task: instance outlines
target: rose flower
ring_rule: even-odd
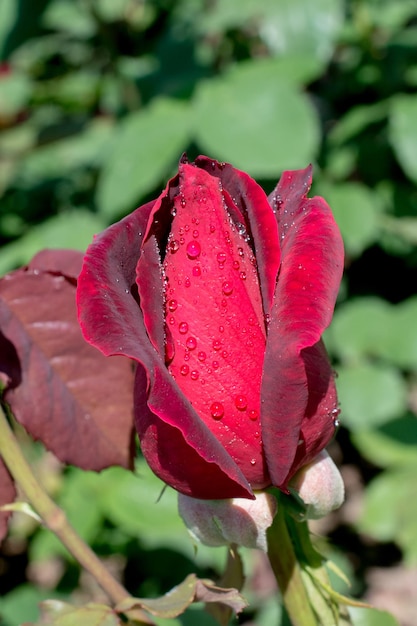
[[[200,156],[193,164],[182,158],[178,172],[157,199],[144,205],[96,237],[86,254],[78,285],[78,315],[85,338],[107,355],[123,355],[137,362],[134,405],[136,425],[143,454],[154,472],[165,482],[185,495],[202,499],[253,498],[253,491],[273,485],[284,491],[298,469],[312,461],[333,437],[338,410],[333,375],[321,336],[331,319],[343,267],[343,244],[329,207],[322,198],[306,198],[311,182],[311,169],[285,172],[269,199],[253,178],[229,165]]]

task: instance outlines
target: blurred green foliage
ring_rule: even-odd
[[[185,150],[191,159],[201,152],[250,172],[270,192],[283,170],[314,164],[314,192],[325,195],[341,228],[346,248],[346,271],[332,327],[326,332],[326,341],[337,370],[342,412],[341,442],[345,463],[356,462],[366,485],[362,510],[355,528],[378,542],[395,542],[407,564],[417,565],[416,481],[417,453],[417,9],[415,0],[111,0],[1,0],[0,13],[0,274],[24,263],[41,247],[86,247],[94,233],[159,193]],[[173,494],[166,493],[154,509],[159,488],[141,465],[145,483],[116,469],[97,476],[70,470],[57,495],[85,538],[104,554],[116,550],[134,562],[140,553],[147,579],[138,581],[134,593],[160,593],[188,573],[192,556],[189,542],[174,513]],[[0,600],[6,626],[11,626],[10,611],[18,611],[31,620],[34,601],[46,595],[22,584]],[[61,548],[42,530],[30,530],[29,555],[35,562],[62,554]],[[258,625],[276,623],[278,608],[264,602],[257,615]],[[218,556],[200,549],[196,560],[200,567],[219,568]],[[162,582],[155,573],[156,551],[168,574]]]

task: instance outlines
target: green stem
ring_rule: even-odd
[[[11,475],[26,497],[28,501],[42,519],[44,523],[58,538],[84,569],[92,575],[111,600],[116,604],[120,602],[130,595],[111,575],[97,556],[79,536],[75,530],[69,523],[64,512],[50,498],[33,474],[31,468],[22,453],[20,447],[12,430],[2,407],[0,405],[0,454]],[[143,624],[151,624],[155,623],[142,611],[140,617]]]
[[[283,602],[293,626],[318,626],[318,622],[311,605],[307,591],[305,587],[300,568],[289,533],[285,517],[285,508],[279,502],[278,511],[268,532],[268,554],[269,560],[283,598]]]

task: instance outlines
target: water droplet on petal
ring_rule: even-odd
[[[195,337],[191,336],[187,338],[186,342],[186,346],[189,350],[193,350],[195,349],[197,345],[197,341]]]
[[[221,341],[218,339],[214,339],[216,340],[213,340],[212,346],[215,351],[219,350],[221,347]]]
[[[206,354],[204,351],[200,351],[197,356],[198,356],[198,360],[201,362],[204,362],[206,358],[207,355]]]
[[[237,269],[235,270],[239,269],[240,265],[238,261],[233,261],[233,265],[232,263],[234,269]]]
[[[254,410],[250,410],[248,413],[248,417],[253,421],[255,421],[257,420],[259,415],[258,411]]]
[[[184,286],[187,288],[189,288],[191,285],[190,279],[187,277],[184,282]]]
[[[213,402],[210,408],[210,412],[212,417],[217,420],[222,418],[224,414],[224,408],[222,404],[218,402]]]
[[[213,361],[212,364],[213,369],[215,370],[219,368],[219,362],[217,361]]]
[[[241,271],[239,274],[240,279],[245,280],[247,276],[246,273],[247,272]]]
[[[235,405],[237,409],[242,411],[246,409],[247,407],[247,400],[246,396],[242,395],[237,395],[235,398]]]
[[[190,241],[187,245],[186,249],[187,255],[190,259],[194,259],[198,257],[200,255],[201,251],[201,247],[198,241]]]
[[[184,197],[182,196],[180,200],[180,204],[183,209],[186,205],[186,201]]]
[[[189,370],[189,366],[187,364],[183,364],[180,369],[180,373],[184,376],[186,376],[188,374]]]
[[[181,334],[186,334],[188,331],[188,324],[185,322],[181,322],[179,325],[178,329]]]
[[[190,378],[193,380],[197,380],[199,377],[199,372],[196,370],[192,370],[190,373]]]
[[[194,276],[201,276],[201,268],[198,266],[194,266],[192,270],[193,277]]]
[[[177,252],[180,246],[179,241],[175,239],[173,239],[169,242],[168,247],[169,251],[172,253],[173,253]]]
[[[231,295],[233,291],[233,285],[231,282],[227,281],[224,281],[222,285],[222,290],[225,296],[226,295]]]
[[[222,353],[221,352],[223,358],[227,358],[228,356],[228,352],[225,350],[223,350]]]
[[[251,459],[250,463],[253,467],[256,463],[256,459]]]
[[[173,312],[177,309],[178,303],[175,299],[170,299],[168,303],[168,307],[169,311]]]
[[[197,230],[193,230],[193,233],[192,234],[194,238],[198,238],[199,234],[199,231]]]
[[[220,325],[222,326],[219,326],[219,332],[222,333],[224,332],[224,326]]]
[[[217,261],[222,267],[226,261],[227,257],[226,253],[222,252],[219,252],[217,255]]]
[[[211,224],[209,228],[210,233],[214,233],[216,229],[214,224]]]

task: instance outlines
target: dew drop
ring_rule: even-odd
[[[195,337],[191,336],[187,338],[186,342],[186,346],[189,350],[193,350],[195,349],[197,345],[197,341]]]
[[[186,334],[188,331],[188,324],[185,322],[181,322],[178,328],[180,333],[182,334]]]
[[[187,256],[191,259],[197,259],[201,252],[201,247],[198,241],[190,241],[187,245],[186,250]]]
[[[238,247],[238,253],[240,257],[243,257],[244,255],[244,251],[242,247]]]
[[[197,276],[195,277],[201,276],[201,268],[199,266],[195,266],[192,268],[192,272],[193,276]]]
[[[250,463],[253,467],[256,463],[256,459],[251,459]]]
[[[216,229],[214,224],[210,224],[209,228],[209,232],[212,233],[214,233]]]
[[[226,299],[222,299],[221,302],[221,306],[225,308],[226,306],[227,308],[227,301]]]
[[[248,412],[248,416],[252,421],[256,421],[257,420],[259,415],[258,411],[252,409]]]
[[[173,206],[170,211],[171,215],[174,217],[176,216],[177,212],[176,208],[174,207],[176,206]]]
[[[219,368],[219,362],[217,361],[213,361],[212,364],[213,369],[216,370]]]
[[[177,309],[178,303],[175,299],[170,299],[168,303],[168,307],[169,311],[173,312]]]
[[[190,378],[193,380],[197,380],[199,377],[199,372],[196,370],[191,370],[190,374]]]
[[[188,349],[184,354],[184,359],[185,361],[189,361],[190,359],[190,355]]]
[[[222,252],[219,252],[217,255],[217,261],[219,264],[220,265],[224,265],[224,264],[226,261],[227,257],[226,253]]]
[[[125,293],[128,294],[130,293],[129,289],[125,289]]]
[[[242,411],[246,409],[247,407],[247,400],[246,396],[242,395],[237,395],[235,398],[235,405],[237,409]]]
[[[185,364],[181,366],[180,371],[181,375],[186,376],[189,372],[189,366],[186,364]]]
[[[191,285],[190,279],[187,277],[184,282],[184,286],[187,288],[189,288]]]
[[[192,234],[194,238],[198,238],[199,236],[199,231],[197,230],[193,230],[193,233]]]
[[[224,326],[220,325],[218,330],[219,330],[220,333],[223,333],[224,331]]]
[[[271,321],[271,317],[270,314],[265,314],[264,318],[265,322],[265,324],[268,326],[269,325]]]
[[[246,273],[247,272],[241,271],[239,274],[240,279],[245,280],[247,276]]]
[[[223,350],[222,353],[221,352],[223,358],[227,358],[228,356],[228,352],[225,350]]]
[[[170,316],[169,318],[169,322],[172,326],[175,322],[175,318],[172,316]]]
[[[184,197],[182,196],[180,200],[180,204],[183,209],[186,205],[186,201]]]
[[[231,282],[227,281],[224,281],[222,285],[222,290],[225,296],[226,295],[231,295],[233,291],[233,285]]]
[[[214,339],[212,345],[213,349],[216,351],[220,350],[221,346],[221,341],[218,339]]]
[[[205,352],[204,351],[200,351],[197,356],[199,361],[202,362],[204,362],[207,356]]]
[[[233,265],[232,263],[234,269],[237,270],[239,269],[240,265],[238,261],[233,261]]]
[[[177,252],[180,246],[179,241],[175,239],[174,239],[170,241],[168,245],[168,248],[171,253],[173,253]]]
[[[213,402],[210,408],[210,412],[212,417],[217,420],[221,419],[223,417],[224,413],[224,408],[222,404],[218,402]]]

